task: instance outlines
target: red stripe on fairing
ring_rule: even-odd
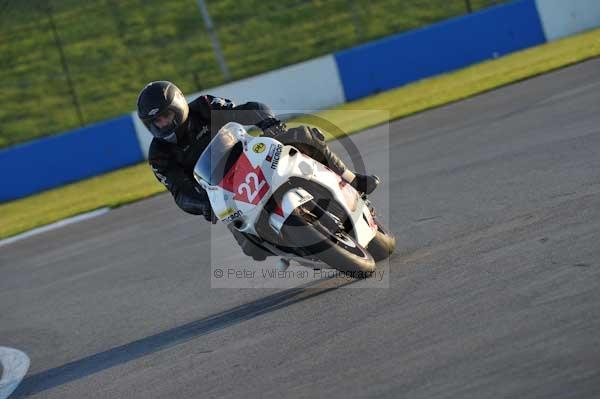
[[[249,203],[255,205],[268,193],[270,187],[260,167],[253,168],[245,153],[242,153],[236,162],[226,174],[218,185],[225,190],[234,193],[233,199],[239,201]]]
[[[276,209],[275,208],[274,213],[282,217],[284,216],[283,210],[281,206],[282,205],[278,205]]]

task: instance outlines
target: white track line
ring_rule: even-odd
[[[0,380],[0,399],[6,399],[15,390],[26,374],[30,365],[30,358],[23,352],[12,348],[4,347],[0,347],[0,362],[2,365],[2,376]]]
[[[99,216],[108,212],[111,209],[106,207],[105,208],[101,208],[94,211],[78,215],[73,217],[67,218],[51,224],[30,230],[26,232],[17,235],[0,241],[0,247],[6,245],[10,244],[23,239],[52,230],[63,227],[67,225],[79,222]]]

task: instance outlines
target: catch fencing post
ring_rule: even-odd
[[[472,13],[473,9],[472,8],[471,0],[465,0],[467,11],[470,13]]]
[[[74,84],[72,80],[68,64],[64,53],[63,46],[59,36],[53,16],[53,11],[49,1],[43,9],[47,14],[48,20],[57,49],[59,53],[60,60],[63,70],[72,98],[80,125],[82,127],[85,123],[80,104]]]
[[[197,0],[198,5],[203,18],[206,29],[210,37],[213,48],[215,52],[216,58],[220,68],[223,75],[226,80],[230,80],[231,76],[228,68],[215,30],[205,2],[205,0]]]

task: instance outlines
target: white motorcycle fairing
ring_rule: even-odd
[[[328,191],[333,199],[341,206],[352,225],[352,230],[356,241],[365,248],[377,233],[377,227],[368,205],[354,188],[342,180],[342,178],[325,166],[300,152],[295,148],[268,137],[253,137],[248,134],[242,125],[232,122],[222,127],[198,160],[194,170],[194,176],[202,188],[207,192],[213,211],[220,221],[226,224],[234,223],[234,229],[264,239],[255,228],[261,212],[274,193],[292,179],[315,183]],[[282,227],[294,210],[314,198],[308,190],[296,184],[281,195],[277,202],[278,206],[269,216],[268,221],[273,233],[279,235]],[[295,254],[283,253],[270,244],[268,249],[277,255],[296,258]]]

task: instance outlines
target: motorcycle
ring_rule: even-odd
[[[395,239],[376,218],[374,210],[366,196],[362,196],[350,185],[326,166],[303,154],[291,145],[284,145],[273,138],[250,136],[242,125],[232,122],[222,127],[211,141],[198,160],[194,169],[194,178],[207,193],[216,218],[230,227],[235,228],[267,253],[280,257],[278,268],[285,270],[292,260],[304,266],[315,268],[326,266],[345,272],[374,272],[377,261],[388,258],[395,249]]]

